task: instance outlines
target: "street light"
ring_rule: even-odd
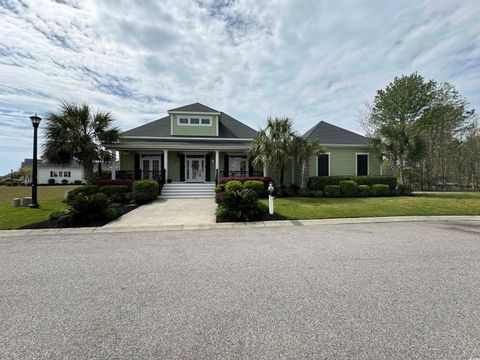
[[[37,199],[37,132],[39,124],[42,119],[36,115],[30,117],[34,130],[33,156],[32,187],[32,200],[29,206],[31,208],[38,208],[39,206]]]

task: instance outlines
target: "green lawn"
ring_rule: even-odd
[[[78,186],[38,186],[38,201],[40,205],[40,209],[20,208],[12,208],[12,202],[13,198],[31,196],[31,187],[21,186],[14,187],[0,186],[0,229],[15,229],[30,224],[48,220],[49,214],[55,211],[63,210],[67,208],[66,204],[62,202],[64,197],[65,192]]]
[[[306,219],[315,219],[361,217],[433,215],[480,215],[480,193],[430,193],[406,197],[358,198],[275,198],[275,212],[291,220]],[[264,204],[268,204],[268,200],[263,199]]]

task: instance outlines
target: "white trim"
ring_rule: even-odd
[[[369,167],[370,164],[369,163],[370,154],[368,153],[357,153],[356,151],[355,156],[355,175],[358,176],[358,155],[367,155],[367,176],[371,175],[370,174]]]
[[[328,155],[328,175],[326,176],[331,176],[331,152],[326,152],[328,153],[317,154],[316,157],[316,176],[320,176],[318,172],[318,161],[319,155]]]
[[[203,112],[185,111],[168,111],[168,114],[173,115],[171,114],[190,115],[204,114],[207,115],[218,115],[222,114],[219,112]]]
[[[211,116],[192,116],[186,117],[188,116],[183,117],[179,116],[177,118],[177,126],[196,126],[211,127],[213,124],[213,117]],[[192,119],[196,119],[200,120],[198,124],[192,124],[191,121]],[[202,124],[202,119],[207,119],[209,120],[209,124]],[[180,119],[187,119],[187,123],[185,124],[180,123]]]
[[[228,138],[206,137],[189,137],[173,136],[167,137],[145,136],[121,136],[118,138],[123,139],[139,139],[162,140],[190,140],[213,141],[211,140],[219,141],[217,140],[224,141],[251,141],[254,139],[252,138]],[[112,145],[118,145],[116,144],[109,144]],[[108,146],[110,145],[105,145]]]
[[[164,164],[165,174],[165,178],[164,180],[168,179],[168,150],[166,149],[164,150],[163,151]]]
[[[220,160],[220,152],[219,150],[215,150],[215,170],[217,171],[219,170]]]
[[[219,144],[191,145],[187,144],[183,145],[173,144],[174,145],[162,144],[154,144],[148,145],[144,144],[140,145],[133,144],[129,145],[121,144],[116,145],[110,145],[107,149],[117,149],[120,151],[130,151],[134,150],[139,151],[145,150],[143,151],[152,151],[164,149],[172,149],[182,151],[187,149],[190,150],[194,150],[209,151],[213,150],[232,151],[236,151],[249,150],[250,147],[247,145],[225,145]]]
[[[174,119],[173,115],[170,115],[170,124],[171,130],[170,135],[172,136],[174,131],[173,130],[173,123]],[[124,137],[127,138],[129,137]],[[120,136],[119,138],[121,138]]]

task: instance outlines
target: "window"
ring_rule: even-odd
[[[50,171],[50,176],[51,178],[56,177],[58,177],[58,175],[57,171]]]
[[[211,126],[212,122],[212,118],[203,117],[205,118],[194,117],[190,118],[184,117],[180,118],[178,118],[177,124],[182,126],[186,125],[205,126]]]
[[[71,177],[71,172],[69,171],[64,171],[63,174],[64,177]]]
[[[317,156],[317,176],[330,176],[330,154],[321,154]]]
[[[59,173],[59,177],[63,177],[63,173],[61,170]]]
[[[368,176],[368,154],[356,154],[356,168],[357,176]]]

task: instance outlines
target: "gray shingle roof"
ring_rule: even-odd
[[[37,166],[40,167],[54,167],[75,168],[81,168],[81,166],[77,161],[73,161],[73,162],[65,166],[57,165],[51,163],[46,160],[42,159],[38,159]],[[33,165],[33,159],[27,158],[21,163],[21,167],[30,167],[30,169]]]
[[[323,121],[321,121],[312,128],[306,132],[303,136],[304,139],[311,141],[318,141],[320,145],[325,144],[352,145],[369,145],[369,139],[363,136],[358,134]]]
[[[250,139],[255,137],[257,132],[253,129],[225,113],[221,112],[220,113],[219,133],[218,138],[233,138]],[[120,136],[139,136],[143,137],[147,136],[158,137],[176,137],[171,135],[170,115],[162,118],[138,127],[121,133]],[[210,111],[216,111],[205,106]],[[213,139],[218,137],[216,136],[210,136]],[[179,110],[180,111],[187,111],[188,110]],[[187,137],[186,135],[181,137]],[[196,135],[191,137],[197,137]]]
[[[217,112],[217,113],[221,112],[214,109],[197,102],[191,104],[169,110],[169,112],[197,112],[199,113],[204,112]]]

